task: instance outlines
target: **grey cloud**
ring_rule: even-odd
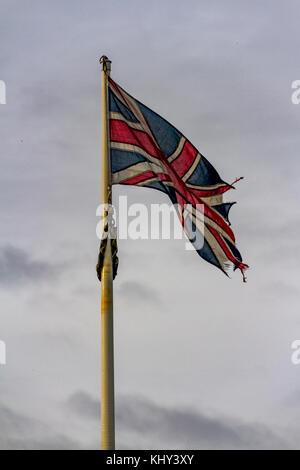
[[[82,391],[78,391],[69,397],[67,404],[68,408],[73,412],[74,412],[80,416],[90,419],[97,419],[100,415],[100,402],[92,397],[88,394]]]
[[[122,396],[116,399],[116,423],[118,443],[118,448],[129,448],[128,435],[131,440],[131,448],[158,449],[164,448],[207,449],[287,449],[294,445],[288,443],[286,439],[263,424],[244,422],[220,415],[203,413],[196,410],[179,407],[163,407],[138,396]],[[100,402],[84,392],[80,391],[70,396],[66,404],[69,409],[83,418],[98,420],[99,416]]]
[[[265,295],[268,296],[274,296],[279,297],[284,296],[284,297],[289,299],[294,298],[298,298],[299,294],[299,288],[285,282],[283,282],[279,280],[267,283],[260,288],[261,292]]]
[[[0,421],[1,425],[0,444],[0,449],[5,450],[48,450],[75,449],[80,448],[78,444],[64,435],[54,431],[49,427],[39,421],[25,416],[16,412],[0,403]]]
[[[125,430],[129,426],[135,432],[137,437],[140,433],[148,440],[148,446],[159,447],[162,441],[166,447],[175,448],[220,449],[257,449],[288,448],[288,444],[267,427],[263,425],[254,423],[245,423],[224,416],[208,415],[192,409],[174,408],[164,408],[141,398],[131,397],[126,397],[119,405],[117,416],[120,428]]]
[[[296,389],[286,397],[283,400],[283,404],[289,408],[287,409],[300,409],[300,390],[298,389]]]
[[[136,301],[151,303],[155,303],[156,304],[160,303],[160,298],[158,292],[154,289],[137,281],[125,281],[119,286],[118,290],[118,294],[124,298],[128,299],[132,298],[133,293]]]
[[[24,250],[11,246],[6,246],[2,248],[0,255],[0,286],[5,284],[5,287],[18,285],[30,282],[47,281],[53,280],[61,271],[62,267],[53,265],[46,261],[40,261],[33,258]]]

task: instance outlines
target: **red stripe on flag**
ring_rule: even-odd
[[[182,150],[180,154],[171,164],[172,167],[179,177],[183,177],[185,173],[189,170],[193,163],[198,152],[191,144],[190,142],[186,141]]]
[[[235,268],[240,269],[241,272],[243,277],[243,282],[247,282],[247,279],[245,275],[245,269],[246,271],[249,267],[248,265],[242,262],[236,258],[232,255],[229,249],[220,236],[215,230],[210,227],[207,227],[215,237],[218,242],[222,248],[228,259],[234,264]]]
[[[116,83],[109,77],[108,76],[108,80],[111,85],[120,93],[120,91]]]
[[[223,250],[227,257],[233,264],[238,266],[239,265],[242,263],[234,257],[231,252],[228,248],[226,244],[221,237],[218,232],[211,227],[210,226],[206,226],[206,227],[214,236]]]
[[[201,190],[190,188],[188,188],[188,190],[198,197],[208,197],[216,195],[222,194],[231,189],[231,186],[227,184],[223,184],[225,185],[221,187],[209,190],[210,189],[205,190]]]
[[[190,203],[191,204],[207,217],[214,221],[219,227],[223,229],[226,234],[230,237],[233,242],[235,242],[235,237],[233,232],[229,226],[220,214],[194,194],[187,188],[179,183],[174,182],[174,186],[177,191],[177,195],[179,192],[184,198],[186,203]]]
[[[126,123],[122,121],[111,119],[110,122],[110,137],[111,141],[130,144],[138,146],[151,155],[158,158],[159,152],[153,143],[151,139],[146,132],[133,129]]]
[[[146,180],[150,178],[157,177],[162,181],[169,181],[169,177],[167,175],[159,173],[155,174],[155,173],[151,171],[148,171],[141,173],[138,175],[131,178],[125,180],[120,183],[123,184],[134,185],[136,184]]]
[[[204,214],[212,220],[219,226],[220,226],[226,234],[230,237],[233,242],[235,242],[235,237],[233,232],[229,226],[222,217],[221,215],[208,205],[201,201],[204,205]]]

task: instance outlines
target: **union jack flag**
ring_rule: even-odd
[[[179,215],[185,231],[192,242],[199,255],[207,261],[216,266],[226,274],[230,265],[242,272],[244,283],[246,280],[244,272],[248,266],[242,262],[242,258],[235,244],[235,238],[228,219],[229,210],[234,203],[223,203],[223,194],[230,189],[237,180],[231,184],[224,182],[209,161],[174,127],[159,115],[131,96],[109,77],[109,112],[110,134],[110,151],[112,178],[112,184],[134,185],[156,189],[162,191],[168,195],[174,205],[180,208]],[[194,243],[194,237],[188,235],[191,230],[200,232],[202,239],[201,246]]]

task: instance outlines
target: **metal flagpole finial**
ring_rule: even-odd
[[[107,72],[109,74],[110,74],[111,68],[111,61],[106,57],[108,56],[103,55],[100,59],[99,61],[101,66],[101,70]]]

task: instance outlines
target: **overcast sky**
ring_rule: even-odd
[[[1,179],[0,282],[0,339],[7,343],[7,366],[0,366],[0,448],[100,448],[100,286],[95,273],[99,241],[96,236],[96,208],[100,201],[100,56],[105,53],[112,61],[112,77],[130,93],[169,120],[187,136],[217,169],[226,182],[245,177],[225,198],[239,203],[231,210],[231,221],[243,259],[251,266],[246,285],[237,271],[230,279],[184,247],[184,241],[119,241],[120,268],[115,284],[115,320],[116,442],[118,448],[210,448],[300,448],[300,367],[291,363],[291,343],[300,336],[299,285],[299,192],[300,105],[291,104],[291,82],[300,78],[299,50],[300,4],[296,1],[202,1],[71,0],[2,0],[0,8],[0,77],[7,85],[7,105],[0,105]],[[131,202],[168,202],[162,193],[150,189],[114,187],[114,201],[126,194]]]

